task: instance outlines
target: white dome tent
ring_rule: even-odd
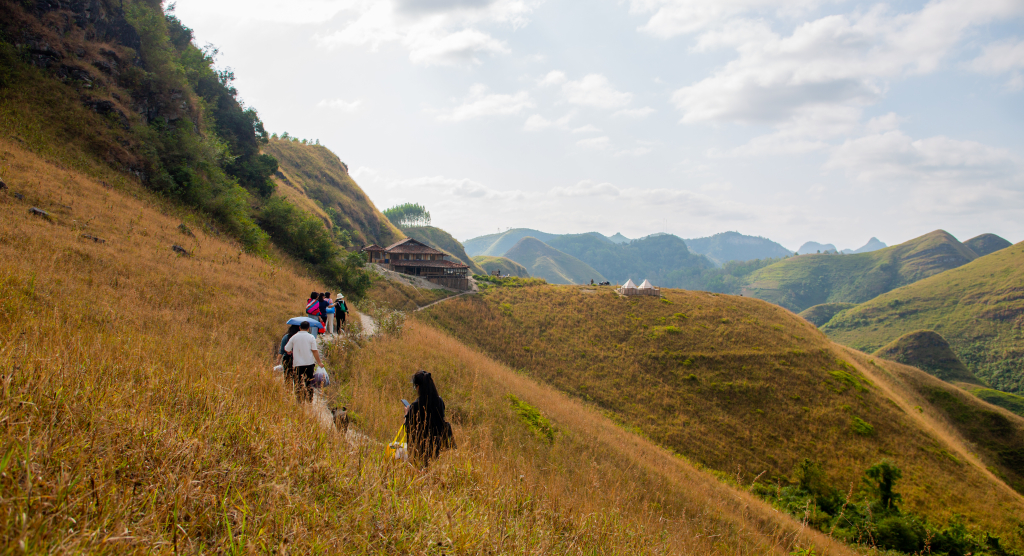
[[[615,291],[624,296],[647,296],[660,297],[660,288],[654,287],[646,278],[639,287],[629,278],[626,283]]]

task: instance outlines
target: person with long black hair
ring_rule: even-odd
[[[420,369],[413,375],[412,382],[417,392],[417,399],[406,408],[405,422],[406,438],[410,459],[425,467],[431,459],[436,458],[441,450],[452,446],[452,437],[450,425],[445,421],[445,405],[438,393],[430,373]]]
[[[300,331],[299,325],[290,325],[288,330],[282,338],[279,348],[278,359],[278,364],[282,366],[283,375],[286,384],[293,384],[296,379],[293,363],[293,356],[284,349],[291,338]]]

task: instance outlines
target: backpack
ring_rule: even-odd
[[[306,309],[306,313],[309,315],[319,315],[319,303],[317,299],[311,299],[308,303]]]

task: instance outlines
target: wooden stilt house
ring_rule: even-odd
[[[469,267],[463,263],[449,260],[447,254],[411,238],[406,238],[385,248],[375,245],[364,246],[361,251],[367,253],[369,261],[389,270],[426,279],[437,284],[454,289],[469,290]]]

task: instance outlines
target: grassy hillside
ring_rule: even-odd
[[[578,284],[604,281],[605,277],[585,263],[572,256],[555,249],[532,237],[525,237],[517,242],[504,256],[509,259],[523,266],[532,277],[541,278],[555,284]]]
[[[468,256],[461,243],[452,236],[443,230],[432,226],[417,227],[403,228],[402,230],[406,235],[433,247],[440,250],[444,251],[454,259],[468,265],[472,274],[483,274],[484,272],[482,268],[476,264],[472,258]]]
[[[328,227],[337,227],[351,234],[352,243],[358,246],[374,243],[385,246],[405,237],[402,232],[388,221],[350,176],[347,168],[338,156],[324,146],[308,144],[286,139],[271,139],[263,148],[264,152],[278,159],[279,169],[273,178],[278,187],[278,192],[290,201],[321,218]]]
[[[919,330],[900,337],[875,352],[876,356],[918,368],[942,380],[952,383],[965,383],[980,386],[985,386],[956,356],[944,338],[936,332],[928,330]]]
[[[1024,270],[1024,242],[1000,250],[960,267],[884,294],[839,315],[821,329],[834,340],[861,350],[871,352],[907,333],[923,329],[934,330],[945,338],[959,357],[975,375],[994,388],[1009,392],[1024,393]]]
[[[822,303],[839,302],[861,303],[889,291],[944,271],[961,266],[978,257],[946,231],[938,230],[907,242],[868,253],[849,255],[803,255],[786,259],[757,271],[750,275],[742,293],[778,304],[797,312]]]
[[[979,256],[984,256],[994,252],[1012,246],[1010,242],[995,234],[985,233],[968,240],[963,243]]]
[[[689,253],[684,241],[673,235],[665,234],[638,239],[626,244],[616,244],[597,233],[554,236],[548,240],[550,246],[575,257],[586,263],[614,283],[624,283],[631,278],[637,283],[649,278],[655,285],[671,287],[694,287],[703,284],[700,279],[702,272],[715,266],[706,257]]]
[[[941,522],[958,512],[1007,532],[1017,525],[1008,513],[1024,510],[1021,497],[990,477],[984,466],[992,466],[1014,482],[1018,478],[996,451],[982,452],[983,462],[977,462],[959,436],[944,433],[946,425],[928,420],[900,397],[890,376],[828,340],[809,323],[776,306],[755,299],[664,289],[665,299],[622,298],[606,287],[537,286],[489,289],[484,295],[459,298],[417,314],[519,369],[585,401],[689,459],[744,481],[762,475],[771,483],[790,480],[798,463],[807,458],[823,463],[830,481],[846,492],[848,484],[859,484],[858,471],[885,457],[894,460],[904,472],[904,496],[908,507]],[[1024,421],[1012,421],[1008,433],[1019,438]],[[967,402],[973,410],[984,402]]]
[[[512,248],[522,239],[526,237],[532,237],[544,242],[556,236],[556,234],[551,234],[531,229],[517,228],[503,232],[476,237],[463,242],[466,251],[471,257],[480,256],[504,256],[506,252]]]
[[[813,306],[799,313],[799,315],[818,327],[822,326],[834,317],[838,313],[856,306],[854,303],[825,303]]]
[[[766,238],[744,235],[737,232],[724,232],[707,237],[685,240],[686,245],[691,252],[704,255],[720,266],[726,262],[734,260],[743,261],[759,259],[782,258],[790,256],[794,253],[777,243]]]
[[[966,384],[966,388],[973,394],[991,404],[997,406],[1002,407],[1020,416],[1024,417],[1024,396],[1021,396],[988,388],[973,388]]]
[[[854,554],[850,550],[619,427],[598,412],[485,357],[437,331],[412,323],[404,335],[325,348],[335,382],[327,396],[350,407],[367,442],[326,429],[318,414],[296,404],[269,369],[286,318],[300,312],[307,292],[324,288],[287,265],[244,254],[237,243],[203,230],[198,219],[113,173],[98,180],[36,156],[9,139],[0,139],[0,172],[9,189],[0,193],[0,362],[5,370],[0,405],[5,424],[0,435],[0,545],[31,553],[349,553],[372,554],[600,553],[785,554],[812,547],[825,554]],[[459,446],[422,473],[386,459],[381,443],[391,439],[403,413],[398,398],[409,397],[408,374],[416,367],[431,370],[444,395]],[[508,398],[509,394],[553,423],[554,441],[536,435]],[[31,205],[50,211],[49,219],[29,214]],[[223,307],[243,308],[226,321]],[[177,255],[170,246],[183,245],[191,256]],[[187,221],[191,236],[178,226]]]
[[[476,256],[472,260],[483,269],[485,274],[489,274],[494,271],[500,271],[502,275],[508,275],[525,278],[530,278],[529,273],[526,268],[512,260],[504,257]]]

